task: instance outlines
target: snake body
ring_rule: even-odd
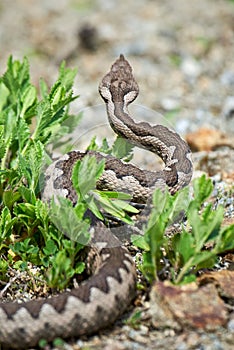
[[[41,338],[50,341],[57,337],[65,338],[90,334],[108,326],[116,320],[124,311],[134,297],[135,293],[136,274],[134,264],[128,250],[121,246],[120,242],[101,221],[96,221],[91,230],[92,235],[91,246],[89,254],[95,261],[91,276],[88,280],[84,281],[78,288],[47,299],[29,301],[21,304],[13,302],[0,304],[0,343],[4,348],[25,349],[36,345]],[[138,86],[132,74],[132,69],[125,57],[121,55],[112,66],[110,71],[103,79],[99,87],[99,91],[106,104],[109,121],[114,131],[119,135],[127,139],[133,144],[156,153],[163,159],[165,166],[162,171],[154,172],[142,170],[130,164],[126,164],[111,156],[105,156],[95,152],[88,152],[72,151],[50,165],[46,172],[46,181],[42,199],[48,201],[54,196],[65,196],[75,203],[76,195],[71,182],[71,171],[77,160],[82,158],[87,154],[95,155],[97,159],[105,159],[105,171],[98,183],[99,188],[110,190],[119,190],[128,192],[132,195],[133,201],[144,203],[154,188],[158,187],[163,189],[167,187],[172,194],[190,182],[192,171],[191,152],[185,141],[176,133],[161,125],[152,126],[145,122],[136,123],[129,115],[127,107],[138,96]]]

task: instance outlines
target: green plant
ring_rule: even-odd
[[[59,198],[51,203],[50,207],[40,199],[41,179],[45,163],[49,164],[50,158],[46,146],[53,141],[56,146],[63,146],[62,136],[71,130],[80,116],[70,116],[69,111],[69,104],[79,96],[73,96],[72,87],[76,72],[61,65],[58,78],[50,90],[45,82],[41,79],[39,92],[30,82],[29,65],[26,58],[23,62],[15,61],[10,57],[8,61],[7,71],[0,79],[0,254],[0,277],[5,280],[8,267],[21,270],[28,270],[29,263],[41,266],[41,272],[47,279],[49,286],[56,288],[64,288],[73,276],[84,271],[85,265],[80,260],[80,252],[89,241],[89,222],[85,214],[89,209],[99,219],[105,220],[105,212],[114,216],[128,224],[133,223],[129,214],[138,211],[127,203],[129,196],[123,193],[96,190],[96,183],[104,169],[104,161],[99,162],[93,157],[86,157],[75,164],[72,175],[73,185],[77,194],[77,202],[75,206],[65,198]],[[203,178],[194,182],[194,199],[190,199],[187,187],[174,196],[156,191],[153,196],[153,206],[144,236],[132,237],[134,244],[143,249],[143,263],[140,267],[150,282],[157,277],[163,267],[163,260],[168,259],[171,267],[171,278],[176,284],[192,280],[199,268],[213,266],[218,254],[234,247],[234,230],[233,225],[222,229],[223,210],[220,206],[215,212],[210,204],[203,206],[212,190],[211,182]],[[111,148],[104,139],[99,148],[93,138],[88,149],[98,150],[126,160],[131,159],[133,146],[118,137]],[[188,222],[182,233],[170,238],[164,235],[165,229],[182,211],[186,211]],[[213,241],[213,248],[204,250],[204,245]]]
[[[0,156],[1,160],[0,181],[1,214],[0,219],[0,255],[8,257],[9,265],[16,269],[27,269],[28,263],[38,264],[44,268],[55,267],[55,262],[61,254],[60,248],[69,261],[70,265],[70,273],[77,270],[77,253],[81,248],[81,246],[73,250],[73,255],[68,248],[70,241],[64,238],[51,221],[49,215],[48,206],[39,199],[40,179],[44,163],[50,161],[45,146],[71,129],[67,121],[72,118],[69,112],[69,104],[79,96],[73,96],[72,86],[76,74],[75,70],[67,69],[63,62],[60,68],[58,78],[50,90],[44,80],[40,81],[40,100],[36,88],[30,82],[29,64],[26,58],[22,62],[14,61],[11,56],[8,61],[6,73],[0,78],[0,147]],[[5,279],[6,268],[3,263],[0,270],[1,278]],[[52,287],[60,285],[53,280],[48,272],[48,278]],[[63,269],[58,262],[59,270]],[[76,115],[72,117],[77,121]]]
[[[112,155],[119,159],[121,159],[126,162],[128,162],[132,159],[133,155],[133,150],[134,146],[127,140],[119,136],[117,136],[112,146],[111,145],[110,147],[105,137],[102,141],[102,144],[99,146],[96,142],[96,137],[92,138],[92,139],[87,149],[101,152]]]
[[[162,193],[160,190],[156,190],[153,195],[153,205],[147,226],[145,230],[144,236],[139,236],[133,235],[132,240],[135,245],[143,250],[143,261],[140,268],[149,281],[157,280],[161,270],[163,269],[165,259],[169,262],[172,281],[177,284],[190,282],[195,280],[197,271],[202,268],[212,268],[217,260],[218,254],[230,250],[234,248],[234,224],[227,227],[221,227],[223,219],[223,209],[220,205],[217,210],[213,210],[211,203],[206,205],[204,203],[210,195],[213,188],[211,181],[203,176],[199,179],[194,180],[193,187],[194,198],[190,199],[189,188],[182,189],[173,196],[166,192]],[[164,235],[166,229],[178,216],[183,211],[186,213],[187,219],[186,227],[183,227],[182,232],[176,234],[172,237],[168,237]],[[212,243],[212,248],[204,248],[208,243]]]
[[[63,62],[60,68],[58,78],[50,90],[43,80],[40,81],[40,100],[37,91],[30,81],[29,66],[26,58],[22,62],[14,61],[11,56],[8,61],[7,71],[0,79],[0,156],[1,160],[0,181],[1,210],[0,217],[0,255],[6,257],[11,268],[23,270],[28,269],[28,263],[41,266],[43,272],[46,276],[49,286],[55,288],[64,288],[75,274],[82,273],[85,267],[84,263],[79,261],[80,250],[89,242],[89,221],[83,217],[89,208],[98,217],[103,219],[103,210],[116,216],[125,222],[132,223],[130,218],[125,212],[136,212],[136,209],[127,204],[124,200],[129,199],[127,195],[114,192],[103,192],[95,189],[96,182],[104,170],[104,161],[98,163],[94,157],[87,157],[82,161],[78,161],[73,170],[73,184],[77,192],[77,203],[74,207],[71,202],[64,198],[59,198],[51,203],[50,207],[39,199],[42,181],[41,176],[45,164],[51,162],[46,146],[52,142],[57,146],[63,146],[61,136],[69,132],[79,117],[69,115],[69,104],[79,96],[73,96],[72,87],[76,71],[66,68]],[[7,266],[3,258],[0,268],[0,277],[5,280]],[[108,143],[102,142],[108,150]]]

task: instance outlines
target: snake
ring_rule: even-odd
[[[0,307],[0,342],[2,348],[25,349],[37,345],[40,340],[44,339],[49,342],[59,337],[63,339],[93,334],[111,325],[123,314],[134,298],[136,293],[136,270],[134,262],[129,251],[102,221],[98,220],[91,220],[90,230],[91,242],[87,256],[90,267],[90,276],[77,287],[48,298],[37,299],[24,302],[1,302]],[[93,151],[71,151],[53,162],[45,172],[45,184],[41,197],[43,201],[50,201],[52,197],[64,196],[75,203],[77,199],[72,183],[71,176],[72,170],[77,161],[87,155],[95,156],[98,160],[105,159],[105,169],[98,181],[97,187],[106,190],[122,191],[131,194],[132,201],[145,203],[155,188],[166,189],[172,194],[189,184],[192,176],[193,168],[190,148],[178,133],[162,125],[152,125],[145,121],[137,122],[130,116],[128,109],[129,104],[135,100],[139,92],[138,85],[133,75],[132,67],[122,53],[111,67],[110,71],[103,78],[99,86],[99,92],[105,103],[109,122],[114,132],[134,145],[155,153],[162,159],[165,165],[162,170],[154,171],[144,170],[130,163],[126,163],[110,155],[106,155]]]

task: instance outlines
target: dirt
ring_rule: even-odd
[[[200,149],[194,156],[197,170],[204,171],[213,177],[226,196],[226,183],[233,184],[233,153],[229,146],[233,145],[234,125],[234,2],[230,0],[199,0],[195,1],[181,0],[127,0],[117,2],[113,0],[43,0],[39,1],[23,0],[0,0],[0,73],[4,73],[8,56],[12,54],[14,58],[21,59],[26,55],[30,61],[32,80],[38,87],[39,78],[43,77],[50,85],[55,81],[61,61],[65,59],[69,67],[79,67],[74,91],[81,96],[72,106],[72,113],[78,113],[83,109],[83,121],[74,137],[74,144],[84,148],[87,137],[92,137],[86,132],[92,129],[94,133],[111,137],[113,133],[107,124],[105,110],[97,89],[99,82],[117,56],[123,52],[134,68],[135,75],[140,87],[140,94],[136,106],[132,110],[138,118],[170,125],[183,135],[199,132],[200,128],[211,131],[214,136],[219,131],[229,143],[220,155],[211,153],[217,151]],[[107,350],[138,349],[162,349],[232,350],[234,341],[234,311],[230,308],[230,317],[227,325],[211,332],[188,329],[177,331],[170,329],[153,329],[148,317],[149,304],[146,298],[140,307],[142,321],[136,327],[121,320],[108,330],[87,339],[76,340],[63,345],[67,349],[103,349]],[[137,157],[136,162],[144,166],[152,163],[152,156]],[[229,193],[228,219],[233,219],[233,193]],[[138,310],[136,305],[134,311],[124,315],[124,320]],[[225,170],[222,166],[225,158]]]

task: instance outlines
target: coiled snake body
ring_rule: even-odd
[[[51,341],[56,337],[64,338],[86,334],[90,334],[113,323],[118,316],[122,314],[133,298],[135,293],[135,268],[129,252],[121,245],[119,240],[106,228],[102,222],[96,222],[93,228],[91,254],[96,257],[95,270],[90,278],[78,288],[51,298],[31,301],[24,303],[0,303],[0,344],[7,348],[25,348],[35,346],[41,338]],[[109,121],[116,134],[128,139],[131,143],[156,153],[163,159],[165,166],[162,171],[152,172],[142,170],[130,164],[125,164],[111,156],[103,156],[94,152],[86,152],[72,151],[53,163],[46,171],[46,182],[42,197],[46,201],[53,196],[61,195],[70,198],[74,203],[75,195],[71,185],[71,170],[76,161],[86,154],[95,154],[98,159],[105,158],[105,171],[100,180],[98,186],[111,190],[117,190],[126,191],[132,194],[133,201],[140,202],[145,201],[155,187],[163,188],[167,187],[172,194],[190,182],[192,171],[191,153],[187,144],[177,133],[160,125],[152,126],[145,122],[136,123],[129,115],[127,107],[138,95],[138,86],[133,76],[131,67],[123,55],[120,55],[100,84],[99,91],[106,104]]]

